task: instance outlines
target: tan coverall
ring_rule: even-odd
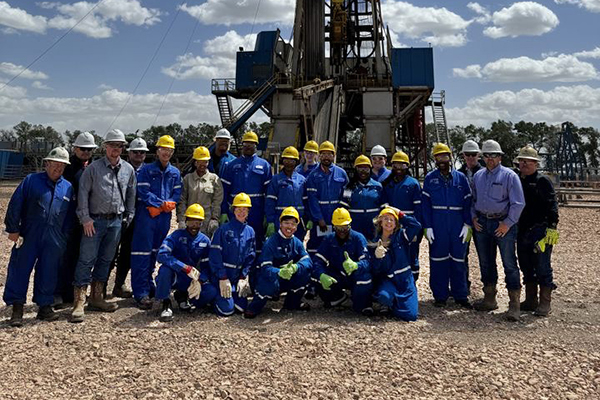
[[[207,171],[201,178],[195,171],[186,175],[183,180],[183,187],[180,200],[177,206],[177,220],[180,228],[185,227],[185,212],[187,208],[194,203],[198,203],[204,208],[205,218],[201,226],[200,230],[210,238],[219,226],[218,222],[223,198],[223,188],[220,178],[215,174]]]

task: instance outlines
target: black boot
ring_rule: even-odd
[[[23,324],[23,310],[24,304],[20,303],[14,303],[12,307],[12,314],[11,318],[9,322],[10,326],[15,327],[21,327]]]
[[[58,320],[59,316],[53,309],[51,305],[45,305],[47,306],[42,306],[40,307],[37,315],[37,319],[44,321],[49,321],[47,322]]]
[[[166,299],[162,301],[162,305],[161,312],[159,320],[162,322],[171,322],[173,319],[173,312],[171,303],[170,299]]]

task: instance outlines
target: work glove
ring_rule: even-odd
[[[228,222],[229,220],[228,214],[224,213],[220,215],[219,224],[222,225]]]
[[[162,211],[161,208],[149,206],[145,208],[147,208],[151,217],[154,218],[161,214]]]
[[[248,280],[247,276],[246,278],[242,278],[238,280],[237,289],[238,297],[243,298],[248,297],[251,293],[250,285],[248,281]]]
[[[191,299],[199,299],[201,292],[201,283],[197,280],[192,280],[188,288],[188,297]]]
[[[164,212],[170,212],[176,208],[176,202],[170,201],[164,201],[161,206],[161,210]]]
[[[358,264],[349,257],[349,255],[347,251],[345,251],[344,254],[345,260],[342,264],[343,267],[347,275],[351,275],[352,273],[358,269]]]
[[[425,228],[425,232],[424,232],[427,239],[430,244],[432,244],[432,243],[435,239],[434,233],[432,228]]]
[[[379,259],[384,258],[387,252],[387,250],[385,246],[384,247],[381,239],[380,239],[374,253],[376,258]]]
[[[186,265],[183,270],[190,279],[198,281],[201,273],[195,268],[191,266],[187,265]]]
[[[219,221],[214,219],[212,219],[209,221],[208,228],[208,232],[214,233],[218,228],[219,226]]]
[[[232,297],[232,287],[231,282],[226,277],[225,279],[221,279],[219,282],[220,296],[227,299]]]
[[[265,237],[268,238],[274,234],[275,232],[275,224],[273,223],[268,223],[267,225]]]
[[[546,245],[555,245],[558,243],[559,235],[557,230],[548,228],[546,231],[546,236],[537,242],[535,244],[536,249],[535,247],[536,252],[541,253],[545,252],[546,248]]]
[[[319,280],[324,290],[330,290],[330,289],[332,285],[337,283],[337,280],[329,275],[322,273],[320,276]]]
[[[285,265],[280,268],[278,274],[281,278],[286,280],[290,280],[293,275],[297,270],[298,269],[297,265],[290,261],[289,263]]]
[[[463,239],[462,242],[465,243],[469,242],[471,240],[472,234],[472,228],[466,224],[464,224],[461,231],[458,237]]]
[[[186,227],[186,222],[184,221],[180,221],[178,224],[178,229],[186,229],[187,225]]]
[[[311,230],[313,228],[314,224],[312,220],[309,220],[306,224],[306,228],[307,230]]]

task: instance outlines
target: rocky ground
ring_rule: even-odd
[[[485,313],[463,310],[451,305],[445,309],[434,308],[428,284],[427,244],[422,245],[422,274],[418,284],[420,292],[420,320],[411,324],[380,317],[366,318],[354,315],[350,310],[324,310],[316,300],[310,313],[279,312],[277,303],[254,321],[243,320],[239,315],[225,320],[209,314],[177,315],[171,324],[157,323],[157,311],[143,312],[136,309],[132,300],[117,300],[121,308],[113,314],[87,313],[85,323],[76,325],[66,321],[71,310],[62,310],[59,322],[42,323],[35,320],[36,307],[30,303],[26,308],[26,324],[21,329],[10,328],[5,321],[0,322],[0,399],[339,399],[446,398],[469,399],[588,399],[600,397],[600,285],[599,263],[600,211],[561,208],[561,241],[552,255],[558,289],[554,292],[553,313],[548,319],[524,313],[520,323],[505,322],[501,315],[507,306],[507,294],[501,291],[499,312]],[[6,238],[0,241],[0,291],[3,291],[11,245]],[[471,248],[472,299],[481,297],[476,255]],[[15,184],[3,183],[0,187],[0,210],[3,215]],[[2,307],[0,319],[8,319],[11,309]]]

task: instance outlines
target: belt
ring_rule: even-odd
[[[110,213],[106,214],[90,214],[90,217],[94,219],[104,219],[109,220],[117,218],[120,218],[122,214],[113,213]]]
[[[481,217],[485,217],[486,219],[497,220],[503,219],[508,215],[505,213],[484,213],[477,211],[477,215]]]

